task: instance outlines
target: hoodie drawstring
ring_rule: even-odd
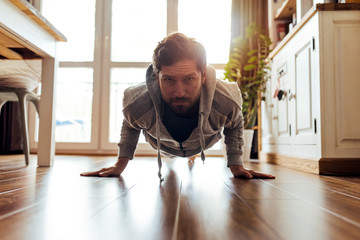
[[[164,181],[164,179],[161,174],[162,162],[160,151],[161,144],[160,127],[160,120],[158,115],[157,114],[156,125],[156,132],[157,146],[157,150],[158,170],[158,176],[160,180],[160,181]],[[204,164],[205,158],[205,153],[204,155],[205,145],[205,139],[203,131],[203,129],[204,113],[202,112],[200,113],[199,124],[199,134],[200,138],[201,154],[201,159],[203,162]]]
[[[160,153],[161,140],[159,139],[161,138],[160,133],[160,122],[159,117],[157,114],[156,125],[156,130],[157,146],[157,152],[158,168],[158,176],[160,180],[160,181],[164,181],[164,177],[163,179],[161,172],[162,165],[162,161]]]
[[[201,158],[204,164],[205,158],[204,150],[205,148],[205,139],[203,131],[203,127],[204,113],[202,112],[200,113],[199,126],[200,143],[201,149]]]

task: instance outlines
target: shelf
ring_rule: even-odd
[[[278,45],[272,50],[268,57],[269,59],[273,59],[278,52],[289,42],[304,25],[319,11],[316,6],[313,6],[304,16],[298,24],[294,27],[292,31],[287,34],[284,39],[282,39]]]
[[[275,16],[275,20],[288,20],[292,18],[292,15],[295,11],[296,13],[296,0],[285,0],[281,6],[277,11]]]

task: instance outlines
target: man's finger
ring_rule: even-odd
[[[100,171],[86,172],[79,174],[82,176],[98,176],[101,171],[99,170]]]
[[[257,178],[261,178],[274,179],[275,177],[275,176],[268,174],[258,172],[252,171],[251,170],[251,174],[255,177]]]
[[[237,172],[235,175],[234,173],[235,177],[244,178],[250,179],[253,178],[252,174],[247,171],[241,171]]]
[[[79,174],[82,176],[100,176],[100,173],[103,172],[107,171],[112,168],[109,167],[107,168],[103,168],[97,171],[86,172]]]
[[[104,171],[99,173],[99,176],[104,177],[110,176],[112,171],[110,170],[106,171]]]
[[[253,178],[253,176],[250,172],[246,171],[244,173],[243,171],[243,176],[246,176],[244,177],[251,179],[249,178]]]
[[[115,169],[112,169],[102,172],[99,173],[99,176],[104,177],[115,176],[119,176],[120,174],[116,171],[113,170]]]

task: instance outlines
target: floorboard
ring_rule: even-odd
[[[179,194],[179,180],[172,170],[164,173],[165,181],[160,184],[157,174],[156,164],[149,165],[147,162],[140,162],[137,166],[136,184],[131,187],[127,187],[128,191],[124,194],[120,195],[86,221],[82,223],[80,227],[66,236],[66,239],[103,239],[104,236],[109,239],[170,239],[173,233],[176,216],[176,205]],[[127,171],[121,179],[124,185],[129,185],[128,181],[129,171]]]
[[[281,239],[275,228],[274,229],[251,209],[242,198],[237,195],[235,191],[224,182],[224,177],[226,174],[224,167],[224,162],[217,161],[213,162],[209,158],[206,164],[199,163],[194,166],[190,166],[189,171],[182,171],[182,183],[180,201],[180,210],[177,234],[176,239],[246,239]],[[182,167],[177,165],[176,170]]]
[[[187,239],[360,239],[360,177],[343,177],[321,176],[257,161],[247,162],[246,167],[276,175],[276,179],[269,180],[259,179],[243,179],[233,178],[223,159],[207,157],[204,165],[198,158],[194,164],[189,164],[186,159],[178,158],[172,160],[164,159],[163,168],[164,182],[160,183],[157,174],[157,162],[155,158],[139,157],[131,161],[121,177],[103,178],[78,176],[83,171],[96,170],[102,167],[111,166],[115,161],[115,157],[55,156],[54,166],[47,168],[37,168],[36,163],[36,156],[31,156],[31,164],[25,168],[23,155],[0,156],[0,235],[2,240],[15,240],[88,239],[164,239],[168,240]]]

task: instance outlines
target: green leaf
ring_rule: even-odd
[[[232,53],[231,55],[231,59],[235,59],[233,58],[237,59],[241,59],[242,57],[243,56],[238,53]]]
[[[238,77],[238,74],[235,72],[230,72],[230,76],[234,77]]]
[[[246,71],[250,71],[256,68],[256,65],[254,64],[248,64],[244,66],[244,70]]]
[[[258,52],[258,50],[257,49],[253,49],[251,50],[246,54],[249,56],[250,56]]]
[[[235,59],[231,59],[229,62],[229,63],[234,64],[237,66],[241,66],[241,62],[239,60]]]
[[[255,63],[253,62],[257,61],[258,57],[256,56],[252,56],[248,61],[248,63]]]
[[[241,53],[242,51],[242,49],[237,47],[235,47],[231,50],[234,52],[236,52]]]

